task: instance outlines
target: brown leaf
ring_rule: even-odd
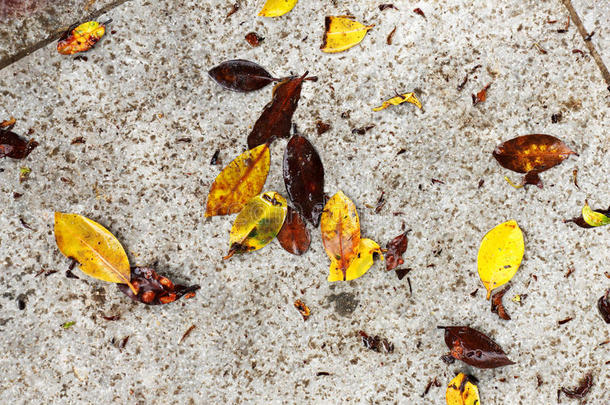
[[[412,270],[411,268],[408,268],[404,269],[396,269],[395,272],[397,276],[398,279],[401,280]]]
[[[23,159],[29,155],[38,145],[37,141],[31,140],[27,141],[13,132],[9,130],[0,129],[0,158],[5,157],[9,157],[15,159]]]
[[[387,9],[394,9],[398,10],[396,6],[392,4],[387,4],[387,3],[385,4],[380,4],[378,7],[380,11],[383,11]]]
[[[493,368],[515,364],[513,361],[509,360],[505,353],[499,345],[481,332],[466,326],[452,326],[450,327],[440,326],[437,328],[445,330],[445,342],[450,350],[450,355],[454,358],[472,366],[480,368]]]
[[[491,85],[491,83],[489,83],[480,91],[476,94],[476,97],[473,93],[472,95],[473,105],[476,105],[482,102],[486,101],[486,94],[487,90]]]
[[[185,332],[178,343],[179,344],[181,344],[190,334],[196,327],[196,325],[191,325]]]
[[[223,62],[217,66],[211,69],[208,73],[212,79],[216,81],[221,86],[232,91],[243,92],[248,92],[258,90],[266,86],[270,83],[276,80],[261,66],[253,62],[240,59],[236,59]]]
[[[610,324],[610,289],[608,289],[604,295],[600,297],[597,303],[598,311],[599,309],[600,314],[606,323]]]
[[[502,143],[494,150],[493,155],[500,165],[510,170],[520,173],[525,173],[536,171],[539,173],[547,170],[559,164],[573,154],[578,154],[567,147],[563,142],[554,136],[541,134],[532,134],[517,137]]]
[[[131,269],[131,283],[138,291],[137,297],[133,292],[126,284],[117,284],[119,290],[133,300],[141,302],[148,305],[157,305],[170,303],[184,296],[191,297],[195,295],[194,291],[200,289],[199,285],[188,286],[179,285],[175,285],[168,279],[157,274],[153,269],[144,267],[135,267]]]
[[[394,345],[388,340],[377,335],[373,337],[370,336],[363,331],[359,331],[359,334],[361,337],[363,345],[368,349],[378,352],[383,351],[387,353],[392,353],[394,350]]]
[[[584,378],[579,381],[579,386],[573,389],[567,389],[563,386],[560,391],[570,398],[575,399],[582,399],[587,395],[589,391],[592,386],[593,382],[592,374],[589,371],[584,377]]]
[[[304,221],[300,214],[291,207],[289,205],[286,218],[280,231],[277,236],[278,241],[284,249],[290,253],[297,255],[301,255],[307,251],[311,242],[311,238]]]
[[[407,235],[409,231],[408,230],[394,238],[393,240],[388,243],[387,248],[388,250],[386,256],[386,270],[392,270],[404,263],[402,256],[405,253],[408,246],[408,240]]]
[[[510,285],[508,285],[503,289],[495,293],[491,299],[491,312],[497,313],[500,318],[506,320],[511,320],[511,318],[504,308],[502,300],[505,293],[510,289]]]
[[[259,46],[264,39],[264,38],[260,36],[256,33],[255,32],[251,32],[247,34],[246,34],[245,38],[248,43],[253,47],[255,47]]]
[[[393,39],[393,37],[396,31],[397,27],[394,27],[394,28],[387,37],[386,42],[388,45],[392,45]]]
[[[426,17],[424,13],[421,9],[422,8],[416,8],[412,11],[415,13],[425,18],[426,18]]]
[[[321,121],[317,121],[316,124],[316,128],[318,135],[321,135],[326,132],[330,129],[330,125]]]
[[[270,143],[277,138],[289,138],[291,125],[292,117],[297,107],[303,82],[308,73],[307,71],[302,77],[292,77],[285,79],[274,87],[272,100],[264,109],[248,137],[248,147],[251,149],[259,145],[266,143]]]
[[[295,129],[295,133],[286,146],[283,163],[283,175],[286,189],[290,199],[298,212],[302,214],[304,218],[311,222],[314,226],[318,226],[321,214],[325,204],[324,187],[324,170],[321,159],[313,145],[304,137],[297,134]]]

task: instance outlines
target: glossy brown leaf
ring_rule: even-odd
[[[157,305],[170,303],[184,296],[189,298],[195,295],[194,291],[198,290],[201,286],[197,285],[189,286],[175,285],[168,279],[157,274],[153,269],[144,267],[131,268],[131,283],[138,292],[137,295],[125,284],[117,284],[120,291],[132,299],[148,305]]]
[[[450,355],[454,358],[472,366],[480,368],[493,368],[515,364],[513,361],[509,360],[507,356],[499,345],[491,339],[482,333],[469,327],[461,326],[452,326],[450,327],[440,326],[437,328],[445,330],[444,338],[446,344],[450,350]]]
[[[533,134],[518,137],[504,142],[497,146],[493,153],[493,155],[500,165],[510,170],[520,173],[526,173],[534,171],[540,173],[553,167],[559,164],[571,155],[576,153],[569,148],[560,140],[554,136],[541,134]]]
[[[575,399],[581,399],[585,397],[588,393],[593,384],[593,378],[591,373],[587,373],[579,382],[579,386],[573,389],[568,389],[562,386],[561,390],[564,394],[570,398]]]
[[[313,145],[304,137],[295,133],[286,146],[283,163],[283,176],[287,192],[297,211],[303,215],[303,217],[317,227],[325,203],[324,190],[324,170],[321,159]]]
[[[580,216],[569,219],[564,220],[563,222],[566,223],[572,222],[579,226],[579,227],[587,229],[590,228],[595,228],[586,222],[581,214]],[[607,208],[609,209],[597,209],[593,210],[595,211],[602,214],[606,216],[610,216],[610,207]]]
[[[15,159],[22,159],[28,156],[38,145],[37,141],[31,140],[28,141],[20,137],[20,136],[9,130],[0,129],[0,158],[5,157],[9,157]],[[10,124],[9,128],[13,128]]]
[[[407,235],[409,231],[406,231],[396,237],[388,243],[387,248],[388,250],[386,256],[386,270],[392,270],[404,263],[402,256],[406,251],[408,244],[408,240]]]
[[[290,133],[292,117],[297,107],[302,87],[303,82],[308,73],[306,72],[303,76],[286,78],[274,87],[273,92],[272,100],[264,109],[248,137],[248,147],[251,149],[259,145],[266,143],[270,143],[277,138],[285,138],[289,137]]]
[[[240,59],[236,59],[223,62],[209,71],[210,77],[216,81],[221,86],[232,91],[247,92],[258,90],[266,86],[270,83],[276,80],[261,66],[253,62]]]
[[[610,289],[608,289],[604,295],[600,297],[597,303],[598,311],[599,309],[600,314],[606,323],[610,324]]]
[[[282,247],[289,252],[296,255],[301,255],[307,251],[309,247],[311,239],[304,220],[298,212],[289,206],[285,220],[277,238]]]
[[[497,313],[500,318],[506,320],[511,320],[511,316],[507,313],[502,301],[504,294],[510,289],[510,285],[508,285],[500,291],[494,293],[491,299],[491,312]]]

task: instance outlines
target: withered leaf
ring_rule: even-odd
[[[568,389],[562,386],[561,390],[564,394],[570,398],[575,399],[581,399],[585,397],[588,393],[593,383],[593,378],[591,373],[589,371],[579,382],[579,386],[573,389]]]
[[[378,7],[380,11],[383,11],[387,9],[394,9],[398,10],[396,6],[395,5],[386,3],[387,4],[380,4]]]
[[[401,280],[412,270],[411,268],[408,268],[404,269],[396,269],[395,272],[397,276],[398,279]]]
[[[476,94],[476,97],[473,93],[472,95],[473,105],[476,105],[482,102],[486,101],[486,94],[487,90],[491,85],[491,83],[489,83],[480,91]]]
[[[324,187],[324,170],[321,159],[313,145],[304,137],[295,133],[286,146],[283,163],[283,176],[287,192],[297,211],[302,214],[304,218],[311,222],[314,226],[318,226],[321,214],[325,204]]]
[[[252,46],[255,47],[259,46],[264,39],[264,38],[260,36],[256,33],[255,32],[251,32],[247,34],[246,34],[245,38],[248,43]]]
[[[600,297],[597,303],[598,311],[599,309],[600,314],[606,323],[610,324],[610,289],[608,289],[604,295]]]
[[[570,222],[574,223],[580,227],[587,229],[591,228],[595,228],[586,222],[581,214],[580,216],[569,219],[562,220],[565,224]],[[593,210],[606,216],[610,216],[610,207],[607,208],[609,209],[599,209]]]
[[[303,318],[304,321],[307,321],[311,314],[311,312],[309,308],[302,300],[298,299],[294,302],[295,309],[296,308],[297,309]]]
[[[408,230],[394,238],[393,240],[388,243],[387,248],[388,250],[386,256],[386,270],[392,270],[404,263],[402,256],[406,251],[408,244],[408,240],[407,235],[409,231]]]
[[[9,157],[15,159],[23,159],[29,155],[38,145],[37,141],[31,140],[27,141],[15,133],[9,130],[0,129],[0,158],[5,157]]]
[[[251,61],[238,59],[223,62],[210,70],[208,73],[212,79],[216,81],[221,86],[232,91],[247,92],[258,90],[266,86],[270,83],[276,80],[261,66]]]
[[[559,139],[551,135],[537,134],[531,134],[517,137],[502,143],[495,148],[493,155],[500,165],[510,170],[520,173],[527,173],[532,171],[543,172],[559,164],[573,154],[578,155],[573,151]]]
[[[316,124],[316,128],[318,135],[321,135],[326,132],[330,129],[330,125],[321,121],[317,121]]]
[[[513,361],[509,360],[507,356],[499,345],[481,332],[466,326],[438,326],[439,329],[444,329],[445,344],[450,348],[450,355],[454,358],[472,366],[480,368],[493,368],[515,364]]]
[[[304,221],[300,214],[289,205],[286,218],[280,231],[277,238],[281,246],[287,251],[296,255],[301,255],[307,251],[311,242],[311,238]]]
[[[491,312],[497,313],[500,318],[506,320],[510,320],[511,318],[504,308],[502,300],[505,293],[510,289],[510,285],[508,285],[500,291],[494,293],[491,299]]]
[[[374,337],[370,336],[363,331],[359,331],[359,334],[361,337],[363,345],[368,349],[378,352],[382,352],[383,351],[387,353],[391,353],[394,351],[394,347],[393,343],[386,339],[376,335]]]
[[[272,100],[264,109],[248,137],[248,147],[251,149],[259,145],[266,143],[270,143],[277,138],[289,138],[292,119],[292,117],[297,107],[301,92],[302,84],[308,73],[307,71],[305,74],[299,77],[290,77],[282,81],[274,87]]]
[[[195,295],[195,291],[201,288],[199,285],[188,286],[178,285],[174,285],[168,278],[158,275],[153,269],[144,267],[135,267],[131,269],[131,283],[138,292],[137,295],[125,284],[117,284],[119,290],[133,300],[141,302],[148,305],[157,305],[170,303],[184,296],[190,298]]]

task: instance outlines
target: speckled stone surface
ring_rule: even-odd
[[[585,47],[574,26],[564,35],[544,21],[568,18],[561,1],[394,1],[399,10],[378,11],[378,1],[300,2],[291,13],[275,20],[255,17],[263,1],[242,1],[238,12],[226,19],[232,2],[134,0],[108,13],[115,29],[81,60],[58,55],[52,44],[0,71],[0,118],[17,117],[16,131],[34,138],[41,144],[25,161],[0,160],[0,368],[0,403],[239,403],[363,403],[442,404],[446,385],[457,371],[467,371],[478,377],[482,404],[556,404],[558,387],[573,387],[587,371],[595,377],[586,404],[608,404],[609,352],[610,327],[600,318],[594,303],[610,285],[609,227],[586,230],[561,222],[578,214],[586,197],[594,208],[609,205],[610,94],[591,58],[574,56],[572,49]],[[358,206],[363,235],[383,245],[400,233],[403,224],[412,230],[405,258],[413,291],[378,263],[363,277],[352,282],[328,284],[328,263],[318,230],[312,229],[312,246],[302,258],[289,255],[275,242],[257,252],[223,261],[233,217],[203,218],[207,190],[222,167],[245,149],[247,133],[270,98],[270,87],[247,95],[225,91],[207,77],[208,68],[233,57],[256,61],[278,76],[308,71],[320,80],[305,83],[294,121],[320,152],[326,171],[326,193],[343,190]],[[83,214],[105,225],[123,243],[133,265],[156,264],[157,271],[179,282],[201,284],[196,298],[151,308],[128,300],[115,286],[81,275],[80,281],[63,276],[70,262],[56,249],[52,223],[55,210]],[[513,320],[503,321],[490,311],[475,268],[479,241],[490,228],[513,217],[525,232],[526,256],[504,301]],[[580,154],[541,175],[545,188],[512,189],[503,177],[519,178],[498,165],[490,154],[499,142],[527,133],[549,133],[561,138]],[[458,362],[447,366],[439,357],[447,352],[439,325],[469,325],[493,337],[518,364],[494,370],[476,370]],[[319,51],[325,15],[350,13],[374,27],[358,47],[330,56]],[[406,105],[375,113],[371,109],[396,91],[417,91],[424,109]],[[273,143],[271,171],[264,189],[284,192],[281,170],[284,140]],[[388,338],[396,347],[390,355],[363,348],[357,331]],[[313,315],[305,323],[292,304],[297,297],[308,303]],[[487,101],[474,107],[470,96],[491,82]],[[253,30],[265,38],[261,47],[250,48],[243,36]],[[319,136],[315,131],[316,120],[329,122],[332,130]],[[19,183],[19,170],[26,165],[33,170],[27,182]],[[382,190],[388,201],[378,215],[373,210]],[[420,397],[430,380],[436,378],[443,385]],[[352,128],[376,124],[365,136],[352,133]],[[461,91],[457,89],[468,71],[481,64]],[[521,306],[509,300],[516,294],[528,294]],[[218,148],[223,166],[209,163]],[[178,340],[192,324],[197,326],[183,343]],[[393,45],[386,45],[386,36],[397,26]],[[121,314],[119,321],[105,321],[101,315]],[[552,124],[551,115],[562,112],[562,121]],[[123,350],[112,343],[130,337]],[[48,276],[36,276],[42,269],[59,271]],[[579,190],[573,184],[572,173],[577,167]],[[417,6],[427,14],[425,19],[411,11]],[[549,52],[543,55],[532,45],[537,42]],[[557,322],[569,316],[575,319],[559,327]],[[76,323],[67,330],[60,326],[69,320]],[[86,144],[70,144],[81,135]]]
[[[593,33],[591,40],[602,57],[607,67],[610,63],[610,2],[600,2],[593,0],[573,0],[572,3],[578,12],[583,24],[589,33]]]

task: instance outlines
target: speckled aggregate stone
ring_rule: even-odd
[[[594,208],[610,204],[608,123],[610,94],[590,56],[576,57],[570,50],[585,46],[575,27],[560,35],[545,20],[568,18],[561,1],[393,1],[399,9],[380,12],[375,1],[300,1],[293,11],[277,20],[255,17],[263,1],[242,1],[238,12],[226,19],[232,2],[132,0],[108,13],[116,33],[107,35],[82,61],[56,54],[54,43],[0,71],[0,118],[17,117],[16,131],[33,137],[41,144],[25,161],[0,160],[0,350],[0,403],[330,403],[443,404],[446,384],[461,370],[478,376],[482,404],[555,404],[559,386],[573,387],[588,370],[595,376],[586,404],[608,404],[609,348],[610,331],[594,306],[610,283],[609,227],[585,230],[561,222],[578,214],[586,197]],[[320,81],[306,82],[293,120],[318,149],[326,170],[326,193],[343,190],[358,206],[363,235],[384,245],[406,227],[412,229],[405,258],[414,293],[379,263],[359,280],[329,284],[326,280],[329,265],[318,230],[312,230],[312,247],[302,258],[289,255],[275,241],[260,251],[223,261],[233,217],[203,218],[208,189],[221,168],[245,149],[247,134],[270,97],[271,88],[244,95],[224,90],[207,77],[207,69],[233,57],[256,61],[278,77],[307,70]],[[151,308],[128,300],[114,285],[82,276],[79,281],[63,276],[70,262],[56,249],[52,223],[55,210],[83,214],[105,225],[123,243],[133,265],[155,265],[158,272],[177,282],[201,284],[196,298]],[[511,218],[517,220],[525,234],[526,256],[504,301],[512,321],[503,321],[491,312],[475,268],[479,241],[490,228]],[[499,142],[528,133],[555,134],[580,154],[541,175],[545,188],[512,189],[503,177],[520,178],[497,165],[490,153]],[[439,358],[448,351],[437,325],[470,325],[495,339],[517,365],[493,370],[476,370],[458,362],[447,366]],[[349,14],[374,27],[359,46],[332,56],[319,51],[325,14]],[[405,104],[373,114],[372,108],[396,91],[417,91],[424,109]],[[285,140],[272,144],[272,163],[265,189],[285,192],[280,168]],[[357,331],[384,336],[396,345],[393,354],[382,354],[364,349]],[[309,305],[313,315],[305,323],[292,304],[298,297]],[[470,96],[491,82],[487,101],[474,107]],[[266,38],[259,48],[250,48],[243,36],[252,30]],[[429,381],[436,377],[443,385],[420,397]],[[315,121],[329,122],[332,129],[318,137]],[[388,201],[378,215],[373,210],[382,190]],[[30,179],[19,184],[19,167],[31,167]],[[483,65],[458,92],[467,70]],[[351,129],[376,124],[366,135],[353,134]],[[210,166],[210,158],[218,148],[222,165]],[[509,299],[516,294],[528,294],[521,307]],[[190,325],[197,325],[185,342],[177,343]],[[397,26],[393,45],[386,45],[386,36]],[[35,277],[41,269],[58,270],[54,275]],[[105,321],[101,315],[122,314],[119,321]],[[572,171],[578,167],[579,190],[572,183]],[[130,336],[122,351],[112,343]],[[410,11],[417,6],[425,12],[426,19]],[[563,120],[552,124],[551,115],[560,112]],[[532,44],[537,42],[549,52],[542,55]],[[569,316],[575,319],[559,327],[557,322]],[[67,330],[59,326],[68,320],[76,323]],[[70,145],[80,135],[87,143]],[[568,279],[563,276],[571,266],[576,269]],[[20,217],[34,229],[24,229]]]

